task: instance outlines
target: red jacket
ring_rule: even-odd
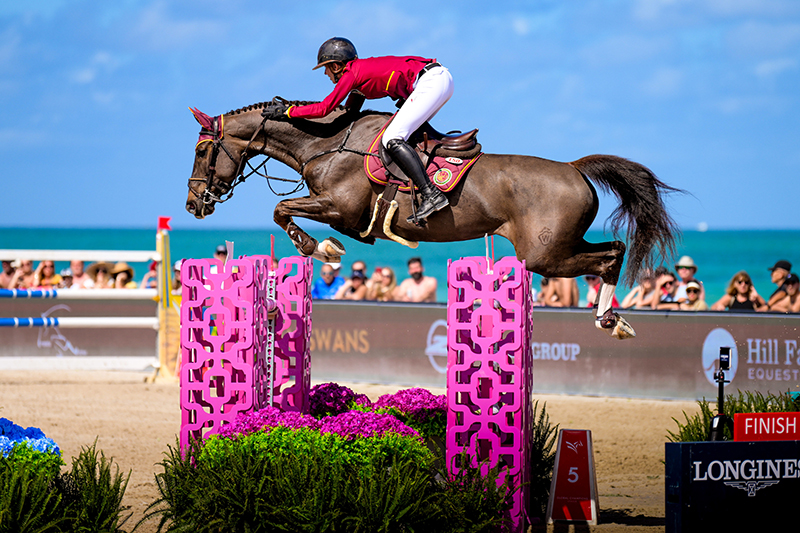
[[[436,60],[412,56],[407,57],[386,56],[352,60],[345,66],[342,76],[333,90],[322,102],[303,106],[292,106],[286,114],[292,118],[321,118],[327,115],[349,95],[351,91],[357,90],[368,99],[376,99],[388,96],[394,99],[406,99],[411,93],[418,74],[425,65]]]

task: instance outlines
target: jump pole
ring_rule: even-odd
[[[224,425],[233,421],[238,413],[256,410],[272,405],[286,411],[307,412],[310,387],[311,280],[313,267],[311,258],[289,257],[281,259],[276,270],[272,270],[271,255],[230,258],[224,263],[215,259],[187,259],[182,265],[180,400],[182,419],[179,444],[184,448],[192,440],[203,438],[215,433]]]
[[[446,451],[449,472],[456,472],[465,466],[460,464],[462,451],[467,453],[467,460],[473,468],[487,460],[481,467],[483,475],[502,461],[503,468],[497,481],[499,486],[510,477],[510,487],[522,487],[514,493],[510,518],[515,532],[523,531],[529,500],[528,483],[530,475],[528,464],[533,417],[530,395],[532,391],[531,322],[531,276],[525,267],[525,262],[512,257],[505,257],[494,263],[487,257],[470,257],[448,262],[447,337],[448,341],[447,398],[448,405]]]

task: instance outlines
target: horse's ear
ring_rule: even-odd
[[[188,107],[197,121],[202,127],[207,129],[211,129],[212,125],[212,118],[200,111],[196,108]]]

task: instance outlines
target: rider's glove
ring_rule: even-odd
[[[262,116],[268,119],[273,120],[289,120],[287,113],[289,106],[282,104],[276,104],[265,108],[262,112]]]

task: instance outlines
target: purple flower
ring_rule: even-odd
[[[433,417],[440,413],[445,413],[447,409],[447,400],[445,395],[433,395],[427,389],[419,388],[412,388],[399,391],[394,394],[389,394],[381,396],[373,406],[376,409],[385,408],[383,409],[394,408],[408,415],[417,420],[425,420]]]
[[[304,427],[315,429],[319,428],[319,423],[314,417],[296,412],[282,412],[277,408],[270,406],[257,411],[253,411],[239,414],[233,422],[222,427],[218,432],[221,437],[234,438],[239,435],[248,435],[260,431],[273,428],[279,426],[283,426],[296,429]]]
[[[401,422],[393,416],[386,414],[353,410],[336,416],[326,417],[320,421],[320,433],[335,433],[348,440],[358,437],[381,437],[388,433],[394,433],[404,436],[419,437],[419,433]]]
[[[353,401],[370,401],[362,395],[357,395],[350,388],[333,383],[325,383],[314,386],[309,393],[310,414],[314,416],[335,415],[345,412],[349,410]],[[358,405],[365,405],[363,402]]]

